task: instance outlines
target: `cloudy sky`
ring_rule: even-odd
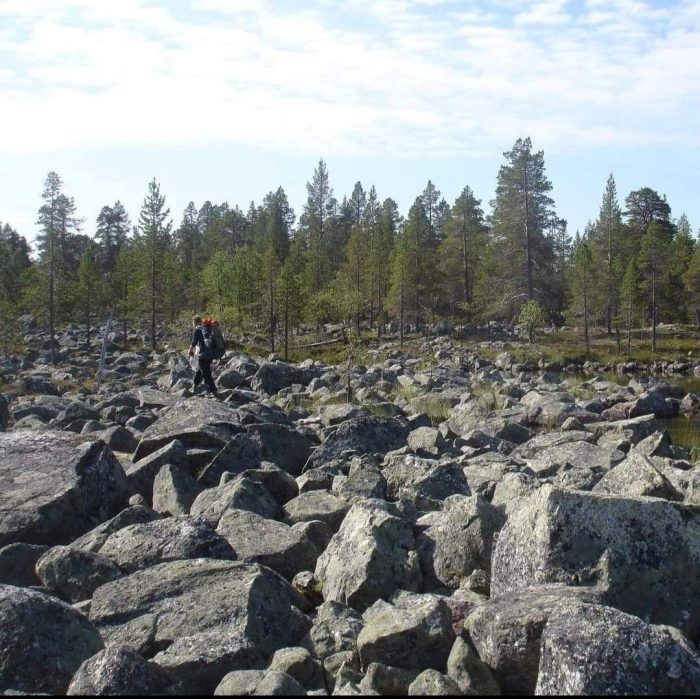
[[[156,177],[177,225],[188,202],[225,201],[243,207],[282,185],[298,215],[318,158],[325,159],[336,196],[349,195],[356,180],[397,201],[404,215],[430,178],[450,203],[469,184],[488,210],[504,154],[519,137],[531,136],[535,148],[543,151],[559,215],[567,219],[572,233],[596,216],[608,173],[615,175],[621,200],[631,190],[647,185],[668,196],[674,218],[686,212],[695,231],[700,225],[698,179],[700,148],[700,0],[230,0],[0,0],[0,218],[33,239],[43,180],[50,169],[59,172],[91,236],[100,207],[122,200],[135,221],[150,180]]]

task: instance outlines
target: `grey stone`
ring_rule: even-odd
[[[221,681],[214,692],[214,696],[250,696],[266,674],[264,670],[239,670],[228,673]]]
[[[238,476],[232,481],[228,482],[221,486],[203,491],[195,500],[190,511],[192,515],[201,516],[214,526],[216,526],[227,509],[236,509],[247,510],[267,519],[272,519],[276,517],[279,511],[279,505],[262,484],[255,480],[242,476]]]
[[[700,550],[696,544],[700,532],[700,509],[654,498],[628,498],[562,490],[545,485],[511,516],[499,535],[492,559],[492,595],[497,596],[510,591],[546,582],[563,582],[576,585],[596,585],[605,592],[606,602],[626,612],[636,614],[653,622],[676,626],[695,638],[700,634]]]
[[[65,603],[41,593],[6,585],[0,585],[0,689],[11,689],[28,693],[65,694],[72,677],[83,661],[103,649],[104,645],[99,633],[85,617]]]
[[[120,452],[133,453],[138,445],[138,441],[133,432],[126,428],[119,425],[107,428],[101,435],[101,438],[108,446],[111,450]]]
[[[308,459],[312,449],[312,443],[305,435],[286,425],[271,423],[246,425],[246,433],[259,444],[262,458],[276,464],[282,469],[295,476],[300,475],[304,466]]]
[[[339,529],[350,507],[346,501],[331,494],[323,491],[311,491],[302,494],[286,503],[283,509],[287,521],[291,524],[316,520],[326,522],[335,532]]]
[[[299,522],[292,525],[292,529],[305,535],[312,543],[319,552],[323,552],[327,547],[334,534],[334,532],[328,524],[319,520],[309,520],[311,521]]]
[[[10,417],[9,403],[7,399],[4,395],[0,393],[0,432],[5,431],[10,423]]]
[[[436,586],[441,585],[455,589],[476,569],[490,571],[490,562],[494,537],[505,523],[505,517],[500,511],[487,502],[477,497],[452,496],[445,501],[445,510],[436,514],[430,526],[418,537],[416,546],[420,559],[424,585],[429,582]]]
[[[177,695],[182,693],[182,688],[173,674],[152,662],[148,662],[129,646],[111,646],[83,662],[73,677],[67,692],[68,696],[92,695],[96,696],[117,695],[137,695],[144,696]]]
[[[187,448],[223,448],[234,435],[242,431],[239,423],[240,417],[236,409],[224,403],[197,397],[179,401],[152,425],[145,430],[134,456],[136,462],[175,440],[179,440]]]
[[[350,419],[341,424],[337,429],[310,457],[308,467],[317,467],[339,456],[346,451],[353,450],[365,454],[385,454],[390,451],[404,446],[410,429],[398,419],[371,416]]]
[[[441,599],[433,595],[419,595],[404,592],[392,604],[379,600],[362,614],[365,624],[357,639],[358,650],[363,667],[368,667],[371,662],[382,662],[386,664],[411,670],[444,669],[455,638],[448,607]]]
[[[221,476],[224,472],[239,474],[249,469],[254,469],[259,467],[262,459],[260,443],[243,432],[234,436],[217,454],[205,468],[199,477],[200,484],[211,488],[219,484]]]
[[[256,481],[262,484],[279,504],[283,505],[299,495],[299,491],[296,480],[288,473],[271,462],[262,461],[259,468],[244,471],[241,475],[251,480]]]
[[[261,391],[269,395],[277,394],[282,389],[302,382],[302,373],[295,367],[289,364],[278,361],[273,362],[265,362],[261,364],[255,375],[251,378],[250,384],[254,391]]]
[[[610,696],[633,695],[697,695],[700,691],[700,653],[680,632],[670,627],[648,625],[640,619],[609,607],[580,604],[554,608],[542,635],[542,646],[538,680],[535,694],[540,695],[598,695]]]
[[[110,559],[122,572],[129,573],[168,561],[208,558],[226,560],[235,560],[237,554],[226,539],[220,535],[204,520],[194,517],[180,516],[147,523],[127,526],[112,534],[102,546],[100,553]]]
[[[421,578],[418,557],[414,549],[415,544],[412,530],[408,523],[385,510],[380,501],[364,501],[353,506],[339,530],[318,560],[315,575],[322,582],[324,599],[345,603],[360,611],[364,611],[378,599],[388,597],[397,589],[419,590]]]
[[[15,543],[0,548],[0,583],[22,587],[41,585],[35,571],[35,566],[41,555],[47,551],[49,547],[19,543]]]
[[[266,671],[264,676],[253,692],[252,696],[305,696],[306,692],[299,682],[285,673],[270,669]]]
[[[136,505],[127,508],[111,519],[97,527],[71,543],[72,548],[95,552],[98,553],[111,534],[127,526],[134,524],[141,524],[158,520],[161,517],[155,512],[149,508],[142,505]]]
[[[540,658],[540,644],[542,632],[553,609],[561,604],[574,604],[581,600],[594,603],[600,601],[601,594],[590,588],[553,584],[533,587],[508,593],[484,602],[473,610],[466,622],[468,633],[481,659],[492,671],[501,689],[508,694],[532,694],[536,687]]]
[[[322,669],[318,661],[314,659],[306,648],[300,647],[290,647],[281,649],[275,652],[270,662],[269,669],[284,673],[290,676],[306,688],[312,682],[319,679]]]
[[[183,443],[178,440],[174,440],[137,461],[127,468],[127,475],[129,482],[129,489],[132,494],[141,494],[148,502],[152,502],[153,483],[162,466],[169,464],[179,468],[186,468],[187,458],[187,451]]]
[[[157,512],[174,516],[189,514],[192,505],[197,496],[202,492],[203,488],[192,476],[173,465],[165,464],[158,472],[153,484],[153,509]]]
[[[18,542],[43,545],[68,543],[100,523],[111,517],[125,506],[127,498],[127,480],[121,465],[104,443],[83,437],[55,432],[38,433],[24,431],[20,432],[0,433],[0,546]]]
[[[433,669],[427,669],[420,673],[408,688],[408,696],[441,695],[445,696],[456,695],[463,695],[464,693],[453,679]]]
[[[345,652],[357,653],[357,638],[364,624],[362,617],[358,612],[344,604],[330,601],[326,601],[318,609],[317,616],[311,629],[302,644],[310,650],[314,657],[324,660],[332,656]]]
[[[220,629],[202,632],[177,638],[163,651],[154,656],[153,661],[176,677],[182,685],[185,694],[192,695],[204,694],[211,695],[227,673],[236,670],[260,668],[263,663],[263,653],[252,639],[241,629]]]
[[[291,581],[297,573],[314,569],[319,553],[309,539],[301,532],[295,530],[283,523],[261,517],[253,513],[242,510],[228,509],[218,523],[217,532],[227,540],[235,550],[239,560],[258,563],[270,568]]]
[[[643,454],[635,451],[629,454],[627,458],[603,476],[591,490],[595,493],[603,493],[628,497],[645,496],[663,498],[668,500],[683,501],[683,494],[679,493],[669,480],[656,468],[651,460]]]
[[[407,443],[410,450],[419,455],[426,456],[437,456],[445,450],[447,445],[446,441],[440,433],[438,429],[430,427],[420,427],[410,432],[407,438]]]
[[[364,691],[370,690],[375,692],[380,695],[391,696],[403,696],[407,695],[411,684],[417,677],[417,673],[403,668],[398,668],[375,662],[369,665],[363,678],[360,683],[360,688]]]
[[[97,587],[118,578],[121,574],[118,568],[107,558],[100,554],[64,546],[58,546],[50,549],[40,557],[36,565],[36,573],[45,588],[68,602],[73,603],[89,599]]]
[[[447,661],[447,674],[458,686],[462,693],[472,693],[482,696],[497,696],[501,694],[500,688],[488,666],[479,658],[471,647],[459,636],[455,641]]]
[[[188,637],[195,646],[201,637],[203,647],[225,645],[228,637],[237,630],[263,654],[270,654],[279,648],[297,644],[310,628],[311,622],[293,606],[298,596],[285,580],[270,570],[255,564],[207,559],[197,559],[163,563],[122,578],[96,589],[90,611],[90,618],[108,643],[124,643],[145,650],[162,647],[177,640],[183,644]],[[264,607],[265,615],[259,614]]]

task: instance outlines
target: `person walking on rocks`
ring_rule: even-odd
[[[190,357],[194,356],[196,348],[199,348],[198,361],[198,369],[195,373],[193,387],[195,391],[203,380],[209,391],[217,398],[218,394],[211,372],[211,364],[214,358],[212,351],[208,348],[206,343],[203,322],[201,316],[195,315],[192,320],[193,330],[189,354]]]

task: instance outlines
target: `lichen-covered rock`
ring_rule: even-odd
[[[222,628],[177,638],[163,651],[154,656],[153,662],[170,672],[181,684],[185,694],[192,695],[202,694],[207,695],[212,694],[225,675],[234,670],[262,668],[264,653],[257,645],[243,630]]]
[[[83,662],[71,681],[67,694],[77,696],[137,695],[142,696],[178,695],[182,693],[182,688],[175,676],[155,663],[147,661],[129,646],[110,646]]]
[[[446,462],[421,458],[414,455],[388,459],[389,463],[384,467],[383,472],[387,482],[387,495],[390,500],[405,499],[415,503],[417,508],[423,510],[435,510],[440,508],[440,502],[452,495],[458,494],[467,496],[472,494],[462,465],[451,461]]]
[[[252,696],[305,696],[306,692],[301,684],[291,676],[276,670],[268,669],[260,682],[253,691]]]
[[[100,554],[64,546],[58,546],[50,549],[39,559],[36,565],[36,572],[43,586],[66,601],[72,603],[89,599],[96,588],[121,576],[120,570],[107,558]]]
[[[243,476],[237,476],[235,479],[215,488],[205,490],[197,497],[191,507],[190,514],[194,516],[200,516],[209,522],[215,527],[228,509],[237,509],[246,510],[268,519],[272,519],[276,517],[280,509],[279,504],[259,481]]]
[[[310,621],[293,606],[297,601],[297,594],[283,578],[270,570],[255,564],[207,559],[164,562],[102,586],[94,594],[89,617],[109,644],[120,643],[132,645],[139,649],[155,649],[203,634],[224,639],[231,633],[238,631],[264,654],[269,654],[281,647],[296,645],[311,626]]]
[[[593,487],[592,492],[632,497],[641,496],[646,496],[662,498],[669,500],[682,501],[683,497],[666,477],[659,471],[648,457],[640,453],[630,453],[626,459],[604,475],[600,481]]]
[[[354,450],[363,454],[384,454],[404,446],[409,433],[409,428],[402,422],[393,418],[385,418],[373,416],[348,419],[342,423],[338,428],[311,456],[307,468],[315,468],[337,457],[345,451]]]
[[[178,401],[171,407],[152,425],[146,429],[134,454],[134,458],[136,462],[175,440],[179,440],[187,448],[223,448],[234,435],[242,431],[239,414],[236,409],[225,403],[198,398],[191,398]]]
[[[444,670],[455,638],[448,607],[442,599],[433,595],[420,595],[409,593],[402,593],[394,598],[393,604],[380,600],[366,610],[363,616],[365,624],[357,639],[358,650],[363,667],[368,667],[370,663],[377,662],[412,670],[437,669]]]
[[[554,608],[542,635],[542,646],[536,695],[591,695],[595,696],[648,695],[697,695],[700,691],[700,653],[676,628],[648,625],[639,618],[609,607],[579,604]]]
[[[472,693],[481,696],[499,696],[501,691],[489,668],[476,654],[463,638],[459,637],[456,639],[447,662],[447,674],[457,685],[462,693],[468,694]]]
[[[185,468],[187,461],[187,451],[183,443],[178,440],[173,440],[157,449],[127,467],[127,475],[131,494],[141,494],[148,502],[152,502],[152,493],[154,481],[161,468],[167,464],[180,468]]]
[[[173,516],[189,514],[192,505],[197,496],[202,492],[203,488],[192,476],[173,465],[166,464],[159,470],[153,483],[153,509],[157,512]]]
[[[360,688],[364,691],[373,691],[380,695],[389,696],[403,696],[407,695],[411,684],[416,678],[418,673],[413,671],[386,665],[382,663],[370,663],[366,670],[366,672],[360,683]]]
[[[442,696],[452,696],[463,695],[464,693],[453,679],[448,676],[441,673],[434,669],[427,669],[420,673],[408,688],[408,696],[423,696],[427,695]]]
[[[265,676],[265,670],[238,670],[226,674],[214,691],[214,696],[248,696],[252,695],[255,689]]]
[[[326,600],[318,609],[317,615],[313,625],[308,634],[302,642],[302,646],[308,648],[314,656],[322,661],[331,656],[344,652],[356,653],[357,649],[357,638],[364,624],[362,617],[358,612],[346,605]]]
[[[112,534],[127,526],[152,522],[160,519],[160,515],[144,505],[134,505],[123,510],[113,518],[93,529],[71,543],[71,547],[86,551],[99,552],[106,541]]]
[[[324,491],[316,490],[306,492],[287,502],[284,507],[285,519],[291,524],[312,521],[322,521],[326,523],[335,531],[339,529],[350,508],[349,504],[344,500]]]
[[[508,694],[533,694],[536,685],[540,658],[540,642],[542,631],[553,609],[564,604],[574,604],[580,601],[595,603],[600,602],[601,594],[590,588],[553,584],[533,587],[508,593],[484,602],[476,607],[467,619],[466,628],[480,658],[492,671],[501,689]]]
[[[295,476],[300,474],[311,453],[312,443],[305,435],[286,425],[273,423],[246,425],[246,432],[251,439],[258,443],[262,459],[273,462],[289,473]]]
[[[66,544],[113,516],[123,508],[128,498],[126,477],[120,463],[103,442],[67,433],[20,431],[0,434],[0,546],[18,542],[43,545]]]
[[[324,599],[345,603],[360,611],[364,611],[378,599],[387,598],[397,589],[419,590],[421,578],[413,533],[409,523],[389,513],[385,504],[380,501],[364,501],[353,506],[339,529],[318,561],[315,572],[317,578],[322,582]]]
[[[35,572],[36,563],[49,547],[19,543],[15,543],[0,548],[0,584],[14,585],[20,587],[27,587],[41,584]]]
[[[148,523],[131,525],[121,529],[110,536],[102,547],[100,553],[109,558],[123,573],[130,573],[168,561],[208,558],[226,560],[236,560],[236,552],[225,538],[220,535],[204,520],[194,517],[181,516],[159,520]]]
[[[225,472],[239,474],[249,469],[254,469],[260,466],[262,456],[260,443],[245,433],[235,435],[216,455],[204,469],[198,479],[203,486],[210,487],[216,486],[220,483],[221,475]]]
[[[265,565],[291,581],[297,573],[314,569],[319,553],[309,539],[301,532],[292,528],[284,523],[264,518],[253,513],[242,510],[230,509],[225,512],[218,524],[217,532],[229,542],[235,551],[239,560],[257,563]]]
[[[293,678],[303,686],[308,688],[313,684],[318,684],[319,680],[322,682],[322,668],[319,662],[312,657],[308,649],[301,647],[290,647],[281,649],[275,652],[270,662],[269,669],[287,674]]]
[[[489,571],[494,537],[505,523],[504,515],[489,503],[476,496],[471,498],[457,495],[447,498],[444,511],[436,513],[432,516],[430,526],[418,537],[417,545],[424,582],[456,589],[476,568]]]
[[[605,593],[606,603],[654,622],[676,626],[696,638],[700,633],[700,548],[697,543],[700,532],[700,508],[653,498],[628,498],[557,489],[545,485],[513,513],[499,535],[492,559],[492,596],[548,582],[596,586]]]
[[[45,594],[7,585],[0,585],[0,691],[11,690],[33,694],[39,693],[64,694],[74,673],[78,670],[82,662],[104,648],[100,634],[85,617],[67,604]]]

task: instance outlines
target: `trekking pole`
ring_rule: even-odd
[[[99,391],[103,374],[106,355],[107,339],[110,332],[112,323],[114,310],[111,309],[107,323],[103,340],[99,365],[97,376],[97,391]]]

